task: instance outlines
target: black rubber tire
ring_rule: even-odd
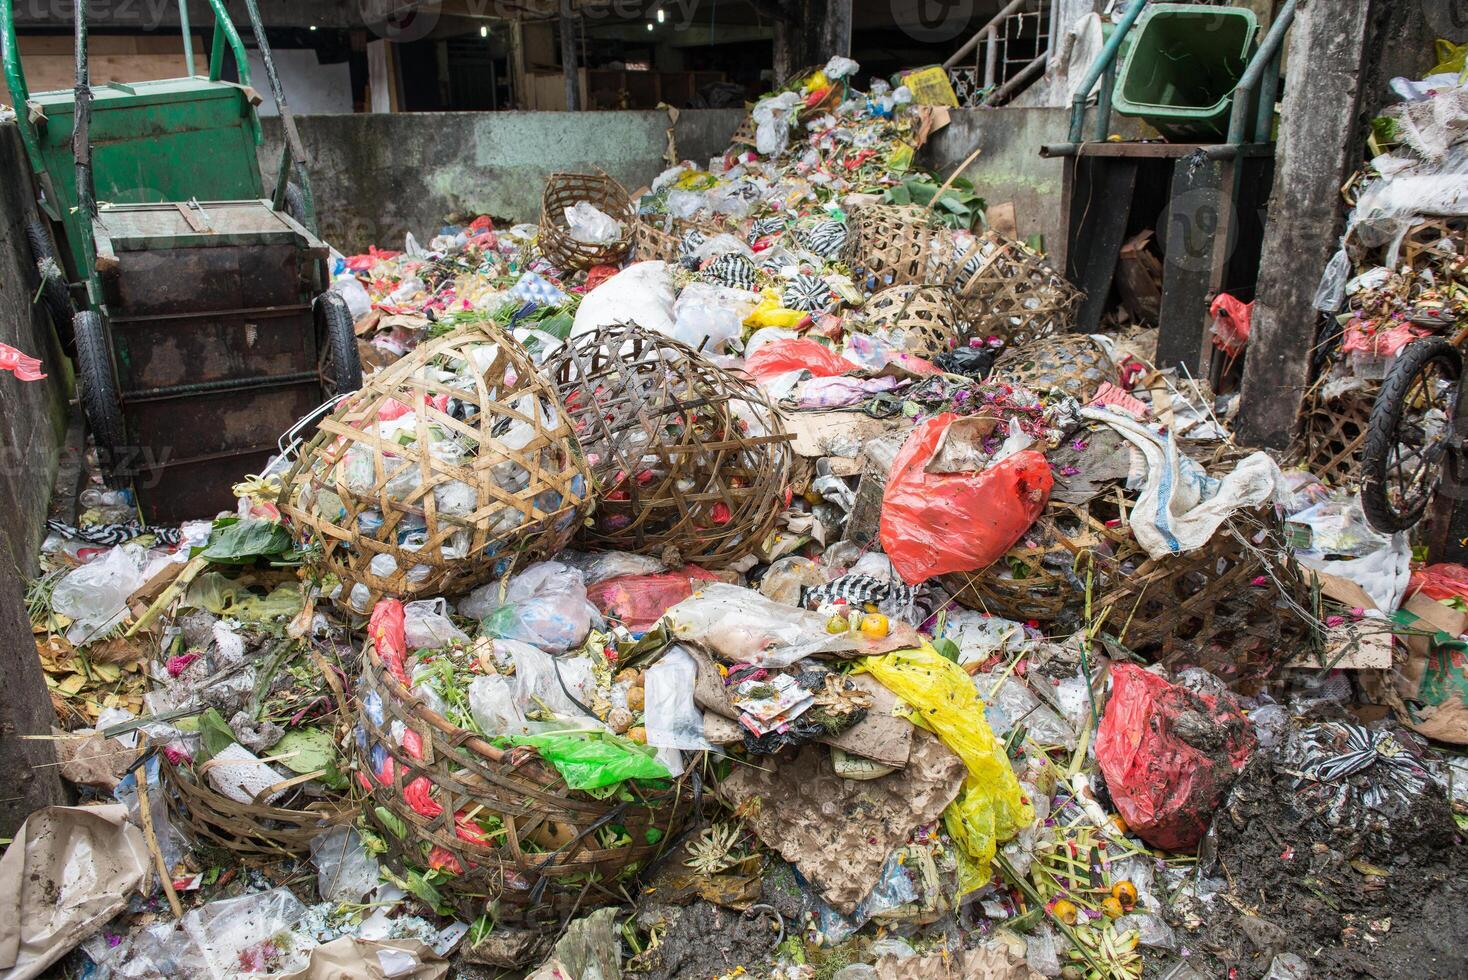
[[[88,427],[92,434],[102,466],[109,472],[115,472],[121,463],[126,441],[124,419],[110,351],[110,341],[102,317],[94,311],[82,311],[77,314],[73,322],[77,351],[77,363],[80,401]]]
[[[65,273],[56,256],[49,233],[40,219],[27,220],[25,231],[32,258],[36,266],[41,285],[40,299],[47,310],[57,334],[64,348],[70,353],[74,352],[73,322],[76,312],[67,284]]]
[[[362,385],[362,372],[354,327],[354,319],[344,299],[334,291],[329,290],[318,297],[321,313],[330,377],[323,377],[323,384],[330,388],[329,395],[359,390]]]
[[[306,211],[305,195],[301,187],[294,182],[288,182],[286,187],[283,206],[286,214],[314,235],[318,235],[318,229],[314,220],[309,220]]]
[[[1413,342],[1404,349],[1384,381],[1371,415],[1362,460],[1362,507],[1368,522],[1378,531],[1388,534],[1409,529],[1420,521],[1432,496],[1430,491],[1415,506],[1400,512],[1390,502],[1387,492],[1387,473],[1392,451],[1400,442],[1399,430],[1406,407],[1406,399],[1415,379],[1431,364],[1439,363],[1447,377],[1461,383],[1463,368],[1462,354],[1447,340],[1437,337]],[[1449,424],[1458,425],[1456,417]],[[1451,461],[1443,459],[1441,464],[1446,465]]]

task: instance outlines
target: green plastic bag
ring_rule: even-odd
[[[984,717],[984,706],[968,673],[927,645],[923,649],[899,651],[862,660],[856,671],[869,673],[907,705],[910,721],[932,732],[964,761],[968,772],[963,789],[944,812],[944,825],[960,849],[960,894],[966,894],[985,885],[993,873],[990,866],[998,844],[1010,839],[1034,819],[1033,809],[1020,786],[1001,743],[996,739]]]
[[[577,731],[524,736],[510,736],[503,740],[509,744],[533,746],[561,775],[570,789],[577,790],[596,790],[615,785],[629,779],[670,779],[671,775],[667,768],[655,758],[653,750],[613,735],[599,732]]]

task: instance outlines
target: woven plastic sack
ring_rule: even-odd
[[[1254,730],[1230,695],[1213,696],[1197,693],[1132,664],[1120,663],[1111,666],[1112,690],[1097,735],[1094,751],[1116,809],[1131,830],[1152,846],[1175,851],[1195,850],[1237,772],[1242,769],[1257,745]]]
[[[985,885],[992,875],[990,865],[998,845],[1013,837],[1034,819],[1033,809],[1021,789],[1003,747],[985,721],[984,706],[969,675],[961,668],[928,646],[864,659],[856,670],[870,674],[908,705],[910,721],[934,733],[947,747],[961,757],[968,771],[963,789],[944,812],[944,824],[961,852],[960,889],[964,895]]]
[[[882,548],[906,583],[916,584],[941,574],[984,569],[1005,554],[1027,531],[1045,507],[1054,482],[1048,462],[1040,452],[1023,450],[984,470],[973,469],[954,472],[933,472],[930,468],[960,417],[946,412],[922,423],[913,430],[894,460],[883,497],[880,530]]]

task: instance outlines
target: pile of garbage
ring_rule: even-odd
[[[836,60],[759,103],[728,154],[668,169],[619,217],[589,199],[566,206],[568,235],[594,249],[626,248],[619,262],[560,269],[540,252],[542,225],[475,223],[401,250],[342,259],[338,285],[379,368],[322,423],[319,436],[240,484],[238,511],[167,532],[104,519],[54,527],[31,608],[43,657],[79,668],[56,739],[92,765],[118,757],[105,779],[78,779],[93,805],[40,812],[6,853],[20,976],[65,958],[86,976],[474,976],[530,966],[534,977],[1275,977],[1389,975],[1431,947],[1452,973],[1468,813],[1467,717],[1468,569],[1415,562],[1408,535],[1377,535],[1350,494],[1232,441],[1228,408],[1203,382],[1156,369],[1144,334],[1033,332],[1047,274],[1034,250],[987,233],[972,189],[917,172],[912,155],[943,117],[902,85],[852,90],[853,63]],[[1027,286],[965,293],[967,259],[1002,252]],[[681,539],[617,537],[647,512],[684,521]],[[571,356],[621,361],[628,370],[563,384]],[[750,497],[772,520],[729,535],[730,501]],[[666,480],[656,451],[674,443],[698,463]],[[101,691],[92,673],[117,662],[142,685]],[[883,320],[877,295],[914,287]],[[876,260],[895,247],[917,265]]]

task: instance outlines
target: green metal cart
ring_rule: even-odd
[[[120,482],[132,482],[145,518],[158,523],[203,516],[232,504],[231,485],[266,462],[282,432],[336,393],[360,387],[361,375],[350,313],[328,286],[327,248],[316,236],[314,210],[304,154],[273,63],[255,0],[245,0],[257,48],[283,123],[284,143],[277,180],[268,198],[256,155],[262,136],[246,49],[221,0],[206,0],[215,21],[207,76],[195,74],[187,0],[178,0],[188,77],[92,87],[88,78],[86,0],[75,2],[76,89],[31,94],[24,81],[10,0],[0,0],[0,50],[42,216],[27,232],[43,282],[42,296],[64,344],[76,359],[82,408],[103,465]],[[239,82],[223,80],[225,53],[233,57]]]

